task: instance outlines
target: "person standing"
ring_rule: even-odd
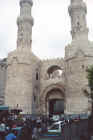
[[[16,139],[15,130],[12,130],[5,138],[5,140],[15,140]]]
[[[5,133],[6,129],[6,126],[4,122],[2,120],[0,123],[0,135],[2,140],[4,140]]]

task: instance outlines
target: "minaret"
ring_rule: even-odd
[[[72,41],[65,49],[65,81],[66,85],[65,92],[67,98],[66,99],[66,112],[64,113],[71,114],[79,114],[91,112],[89,110],[89,103],[88,98],[85,94],[83,89],[87,89],[88,82],[86,76],[86,69],[93,61],[92,62],[91,52],[93,52],[90,46],[90,43],[88,39],[88,30],[87,26],[86,19],[87,10],[86,5],[83,1],[84,0],[71,0],[71,3],[68,10],[69,10],[69,14],[71,18],[71,29]]]
[[[86,19],[87,10],[86,5],[83,1],[84,0],[71,0],[71,4],[68,9],[70,17],[71,17],[71,30],[72,40],[76,40],[74,41],[79,40],[88,40],[88,30],[87,26]]]
[[[31,48],[32,36],[32,31],[33,19],[31,15],[31,11],[33,3],[32,4],[32,0],[20,0],[20,15],[17,20],[18,30],[17,44],[17,48],[23,48],[27,49],[25,48],[29,49]]]
[[[17,106],[23,110],[23,112],[28,113],[26,112],[32,113],[32,107],[33,89],[33,72],[35,72],[35,66],[37,66],[37,62],[36,58],[32,52],[30,51],[31,47],[32,35],[32,31],[33,19],[31,15],[32,1],[33,0],[20,0],[20,15],[17,20],[18,29],[17,48],[16,50],[8,54],[7,65],[7,71],[6,85],[5,94],[5,104],[9,106],[11,108],[16,108]]]

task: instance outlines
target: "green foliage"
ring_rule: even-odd
[[[93,65],[92,65],[86,70],[87,72],[88,84],[90,88],[91,91],[90,96],[91,94],[92,103],[92,107],[91,114],[93,117]]]
[[[92,65],[86,70],[87,72],[88,84],[92,92],[93,90],[93,65]]]

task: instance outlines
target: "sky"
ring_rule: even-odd
[[[70,31],[71,30],[69,14],[68,13],[68,7],[70,3],[70,0],[33,0],[33,2],[32,15],[34,19],[34,23],[32,35],[32,50],[34,53],[35,54],[42,59],[64,57],[64,54],[65,46],[71,42],[71,38]],[[9,54],[7,53],[16,49],[17,31],[17,29],[16,20],[19,14],[20,10],[19,4],[19,0],[5,0],[7,1],[2,0],[0,4],[0,58],[8,57],[6,56]],[[93,0],[83,0],[86,2],[88,10],[87,17],[87,22],[89,29],[89,40],[93,41],[93,20],[92,16],[93,10]]]

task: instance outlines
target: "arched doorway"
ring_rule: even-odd
[[[59,115],[64,114],[65,103],[64,100],[64,95],[62,91],[58,88],[53,88],[55,89],[51,89],[51,90],[47,92],[45,100],[45,106],[46,114],[50,116],[51,117],[54,115]]]
[[[48,102],[49,106],[48,111],[49,109],[49,113],[50,117],[52,115],[60,114],[64,114],[64,100],[63,99],[59,99],[55,98],[56,99],[50,99]]]

